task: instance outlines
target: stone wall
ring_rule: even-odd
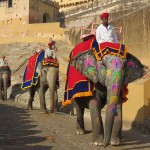
[[[118,19],[113,21],[112,23],[113,25],[118,27],[123,26],[123,30],[122,41],[124,44],[128,45],[129,51],[130,52],[139,58],[146,64],[149,66],[150,66],[150,61],[149,59],[150,55],[149,50],[150,52],[150,16],[149,18],[150,12],[150,4],[146,6],[133,12],[126,15],[124,15]],[[147,57],[147,61],[146,59]],[[145,62],[144,60],[145,58]]]
[[[18,1],[12,0],[12,3],[11,8],[8,4],[8,1],[1,1],[0,4],[0,13],[2,14],[0,20],[0,24],[1,26],[5,26],[11,24],[18,24],[14,21],[17,19],[21,20],[20,21],[20,24],[24,23],[43,23],[44,21],[47,22],[54,22],[57,20],[58,16],[59,8],[59,4],[56,2],[51,1],[47,0],[24,0]],[[26,17],[26,21],[25,19]],[[27,22],[24,22],[25,21]]]
[[[22,25],[18,27],[19,26],[12,26],[12,25],[6,28],[0,28],[0,43],[7,43],[7,41],[11,43],[12,42],[20,42],[18,41],[25,43],[26,40],[30,39],[32,41],[43,41],[43,40],[48,38],[51,37],[55,40],[62,40],[62,41],[66,40],[66,35],[63,33],[67,31],[67,29],[61,28],[59,22],[52,22],[54,23],[37,24]]]
[[[56,22],[58,15],[59,7],[57,2],[55,2],[47,0],[21,0],[15,1],[17,0],[12,0],[12,7],[8,6],[8,2],[7,0],[5,1],[1,1],[0,4],[0,11],[1,15],[0,20],[0,34],[1,40],[0,38],[0,43],[7,41],[11,41],[12,36],[14,41],[18,39],[20,40],[18,41],[24,41],[19,39],[20,38],[28,37],[26,38],[28,39],[32,37],[33,37],[33,39],[39,38],[43,38],[48,37],[46,38],[52,37],[55,39],[64,39],[64,31],[66,31],[66,29],[61,28],[59,22]],[[48,22],[53,22],[51,23]]]
[[[40,23],[53,22],[57,21],[59,9],[59,4],[55,2],[47,0],[41,1],[43,0],[30,0],[29,5],[29,23]]]
[[[8,7],[8,1],[2,2],[4,1],[0,2],[1,5],[0,10],[1,17],[0,18],[0,27],[3,27],[8,26],[13,24],[17,25],[18,23],[21,24],[27,24],[29,19],[28,20],[29,12],[29,0],[15,1],[13,0],[12,7]]]

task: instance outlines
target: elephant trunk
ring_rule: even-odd
[[[112,131],[114,120],[115,113],[112,111],[107,111],[106,114],[105,123],[104,138],[104,144],[103,142],[104,147],[108,146],[109,144],[110,139],[111,137]]]

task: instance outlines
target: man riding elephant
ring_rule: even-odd
[[[104,145],[105,148],[109,143],[109,140],[112,145],[119,145],[121,140],[122,122],[122,106],[123,100],[126,100],[127,88],[128,83],[133,81],[143,76],[144,72],[144,67],[139,60],[132,55],[127,52],[127,46],[118,43],[117,36],[115,32],[113,26],[108,25],[108,13],[105,13],[101,15],[104,24],[99,27],[96,32],[97,37],[93,36],[86,41],[79,43],[72,51],[70,55],[70,62],[68,67],[66,87],[63,104],[64,106],[71,103],[74,98],[77,104],[77,130],[79,134],[84,132],[84,125],[83,118],[84,108],[88,106],[90,108],[92,124],[93,128],[93,137],[92,144],[97,145]],[[105,125],[104,132],[104,142],[103,139],[103,125],[101,115],[101,109],[107,102],[106,113]],[[94,90],[96,87],[96,93]],[[102,26],[102,30],[98,31],[100,30]],[[84,99],[83,101],[82,96]]]
[[[7,88],[9,88],[11,84],[11,72],[10,67],[9,67],[7,62],[5,58],[7,57],[3,56],[0,60],[0,100],[7,100]],[[3,93],[4,90],[4,95]]]
[[[24,89],[29,88],[29,92],[30,96],[27,109],[33,109],[33,106],[32,106],[34,99],[35,92],[37,91],[39,95],[40,101],[40,108],[42,113],[46,113],[47,111],[47,109],[45,99],[45,94],[48,89],[49,89],[50,95],[49,104],[50,104],[49,108],[50,112],[58,111],[57,110],[58,97],[57,94],[57,89],[59,86],[59,63],[57,59],[57,58],[52,59],[54,58],[45,57],[45,51],[43,50],[41,50],[39,51],[29,58],[28,64],[25,71],[24,76],[22,87],[22,89]]]

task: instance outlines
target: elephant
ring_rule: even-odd
[[[50,94],[50,98],[49,103],[50,101],[50,107],[49,109],[50,113],[57,111],[57,105],[58,101],[57,88],[59,88],[59,82],[58,78],[59,74],[59,67],[58,65],[50,64],[43,65],[42,61],[40,64],[39,62],[37,69],[37,73],[39,74],[38,81],[36,85],[32,85],[29,89],[29,93],[30,97],[29,97],[27,109],[33,110],[33,106],[32,104],[34,100],[34,96],[36,91],[38,92],[40,100],[40,107],[41,113],[47,113],[47,111],[45,99],[45,94],[48,89],[49,89]]]
[[[7,90],[11,85],[11,70],[9,66],[4,66],[0,68],[0,100],[7,100]]]
[[[126,101],[126,95],[128,92],[127,87],[128,83],[140,78],[144,75],[146,67],[135,57],[132,54],[124,52],[125,55],[122,57],[117,54],[109,52],[107,54],[107,49],[102,58],[99,59],[100,52],[96,53],[95,49],[99,47],[97,42],[94,43],[95,39],[94,36],[88,40],[80,43],[74,48],[70,54],[70,61],[68,66],[66,88],[71,81],[72,83],[71,76],[69,80],[69,76],[71,75],[71,69],[74,79],[78,71],[82,76],[83,76],[90,80],[95,86],[95,90],[92,94],[86,95],[82,95],[80,90],[84,91],[82,90],[87,87],[85,86],[80,89],[79,88],[75,89],[78,93],[73,95],[71,99],[70,94],[64,94],[63,106],[70,104],[74,98],[77,110],[77,134],[84,134],[85,132],[84,121],[83,117],[84,113],[84,108],[89,108],[90,110],[92,125],[93,134],[92,139],[92,145],[103,145],[105,148],[110,142],[112,146],[113,145],[119,145],[121,141],[122,125],[122,105],[123,101]],[[101,116],[101,110],[106,104],[106,112],[105,125],[103,129],[103,124]],[[85,80],[85,78],[83,79],[80,80]],[[69,92],[72,93],[73,91]]]
[[[109,142],[113,145],[119,145],[121,140],[122,122],[122,105],[124,97],[123,87],[125,87],[131,82],[143,76],[145,72],[145,66],[135,57],[129,53],[126,54],[126,58],[121,58],[115,55],[108,54],[104,56],[101,60],[97,60],[92,49],[80,53],[70,60],[70,66],[74,66],[81,74],[91,80],[95,84],[96,90],[93,94],[93,96],[87,97],[76,97],[75,99],[77,110],[77,134],[84,134],[85,130],[83,117],[84,113],[84,108],[89,108],[91,116],[93,133],[92,142],[93,145],[103,145],[104,147],[108,146]],[[101,116],[101,109],[106,105],[106,111],[105,126],[103,130],[103,124]]]

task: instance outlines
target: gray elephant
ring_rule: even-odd
[[[89,50],[77,50],[83,48],[88,48],[87,41],[83,47],[82,43],[76,46],[76,47],[72,52],[70,56],[70,61],[67,74],[67,78],[72,74],[68,71],[74,68],[74,77],[76,73],[75,69],[79,71],[83,76],[87,77],[91,81],[96,84],[95,87],[96,89],[90,97],[90,95],[74,94],[71,99],[75,99],[77,108],[77,134],[83,134],[85,130],[83,116],[84,112],[84,108],[89,108],[91,113],[91,118],[92,122],[93,130],[92,144],[97,145],[104,145],[105,148],[109,143],[111,139],[111,145],[120,145],[122,126],[122,104],[125,97],[124,92],[125,87],[131,82],[143,76],[144,72],[144,67],[139,60],[132,55],[128,53],[125,58],[122,58],[117,55],[113,54],[107,54],[103,56],[99,61],[96,55],[95,48],[89,48]],[[101,110],[107,102],[106,112],[105,125],[104,130],[101,115]],[[72,91],[68,94],[64,94],[68,96],[64,96],[63,106],[70,103],[68,99]],[[83,90],[86,86],[80,88],[79,86],[75,91]],[[74,87],[75,89],[77,85],[77,81]],[[68,86],[69,82],[67,82],[66,87]],[[102,139],[104,134],[104,140]],[[94,38],[90,40],[93,41]]]
[[[7,90],[11,85],[11,70],[9,66],[3,66],[5,67],[1,67],[0,70],[0,100],[7,100]]]
[[[30,97],[28,102],[28,106],[27,109],[33,109],[33,105],[32,104],[34,100],[34,96],[36,91],[38,92],[40,100],[40,109],[42,113],[46,113],[47,111],[45,99],[45,94],[48,89],[49,89],[50,95],[49,104],[50,102],[50,107],[49,109],[50,113],[57,111],[57,106],[58,100],[57,89],[59,86],[59,81],[58,77],[59,73],[59,67],[58,65],[50,64],[43,65],[42,63],[39,63],[37,70],[37,71],[39,75],[37,84],[30,87],[29,90]]]
[[[46,51],[42,50],[38,52],[37,52],[29,58],[27,66],[24,73],[23,82],[21,87],[24,91],[27,88],[29,88],[29,92],[30,96],[27,109],[33,109],[33,105],[32,104],[34,100],[34,96],[36,91],[38,92],[40,100],[40,108],[42,113],[46,113],[47,111],[45,99],[45,94],[48,89],[49,89],[50,93],[50,101],[49,99],[50,107],[50,112],[53,112],[57,110],[57,103],[58,99],[57,94],[57,89],[59,86],[59,62],[57,58],[53,59],[54,58],[44,58],[45,54],[45,52]]]

